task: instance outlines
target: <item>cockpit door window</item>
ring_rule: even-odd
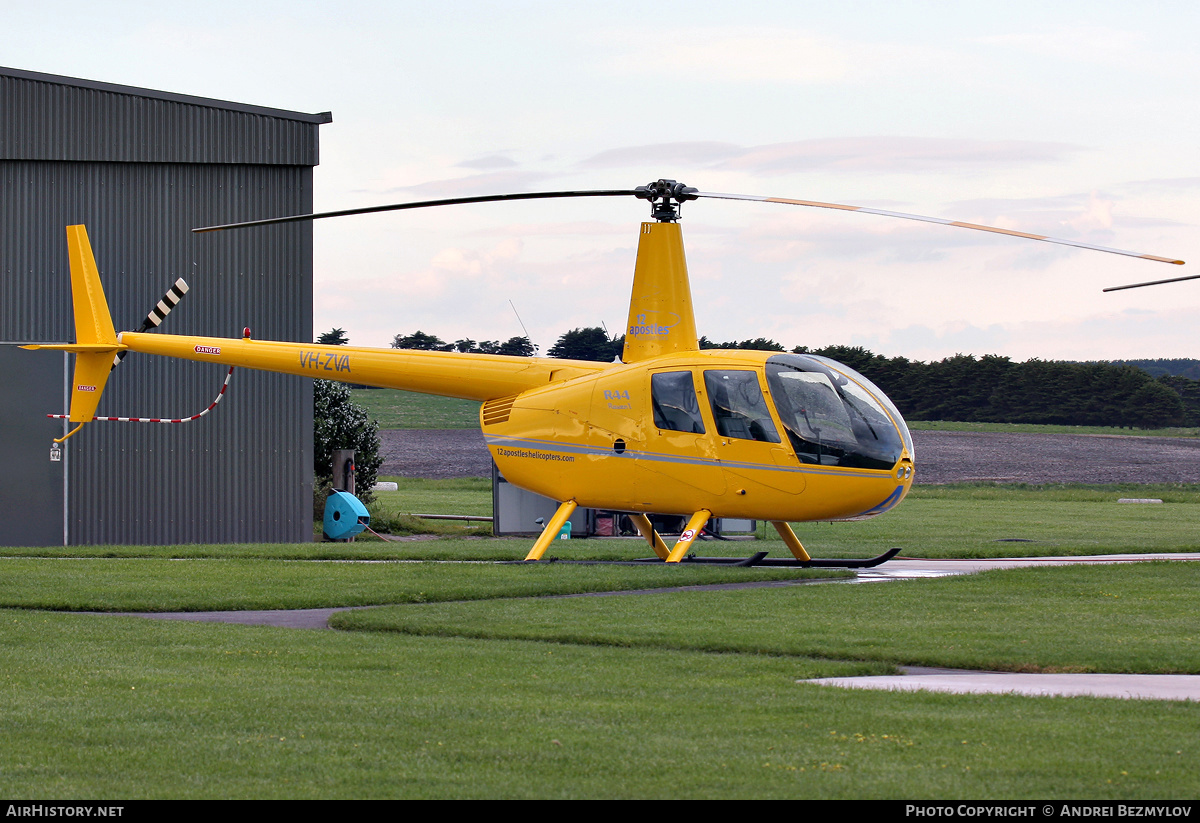
[[[758,373],[754,371],[736,370],[705,370],[705,387],[711,403],[715,424],[720,435],[725,437],[773,443],[780,443],[780,438],[773,422],[758,381]]]
[[[705,428],[696,393],[692,372],[688,371],[656,373],[652,375],[652,399],[654,422],[659,429],[700,434],[705,434]]]

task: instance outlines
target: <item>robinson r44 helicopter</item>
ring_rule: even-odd
[[[567,191],[506,194],[416,202],[287,217],[195,229],[204,232],[367,213],[479,202],[573,197],[628,196],[650,201],[652,221],[641,223],[623,356],[613,363],[258,341],[246,330],[242,339],[199,337],[148,332],[170,308],[162,302],[139,331],[115,332],[84,225],[67,227],[77,342],[24,347],[66,350],[76,355],[69,418],[76,426],[61,442],[92,420],[114,363],[129,351],[481,401],[480,422],[487,445],[502,475],[514,485],[558,501],[558,508],[525,560],[539,561],[577,506],[626,512],[661,561],[681,563],[710,517],[762,519],[773,523],[795,560],[764,560],[761,552],[742,564],[872,566],[891,558],[899,549],[865,560],[813,560],[788,522],[864,519],[889,511],[907,495],[915,476],[912,438],[899,411],[871,381],[845,365],[817,355],[699,349],[679,218],[682,203],[703,198],[732,199],[855,211],[998,233],[1175,264],[1183,261],[962,222],[837,204],[749,195],[706,193],[666,178],[631,190]],[[678,541],[669,549],[646,515],[650,512],[690,517]]]

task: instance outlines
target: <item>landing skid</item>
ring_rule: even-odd
[[[724,557],[698,557],[689,555],[682,558],[680,563],[750,567],[838,568],[873,568],[891,559],[900,552],[901,548],[893,548],[875,558],[859,559],[812,559],[805,561],[790,559],[766,559],[766,551],[758,552],[748,558]],[[664,563],[659,557],[635,560],[639,563]]]

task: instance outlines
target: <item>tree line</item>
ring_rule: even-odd
[[[878,385],[908,419],[974,422],[1031,423],[1156,428],[1168,426],[1200,426],[1200,381],[1178,374],[1196,361],[1160,361],[1076,362],[1033,359],[1019,363],[1001,355],[958,355],[929,363],[901,357],[888,358],[861,347],[833,346],[812,350],[800,345],[790,351],[825,356],[850,366]],[[624,335],[612,339],[604,329],[596,327],[566,331],[546,354],[551,357],[609,362],[622,355]],[[508,354],[514,347],[529,355],[534,348],[527,338],[511,338],[506,351],[496,350],[495,340],[479,344],[467,339],[448,344],[437,337],[419,331],[411,335],[396,335],[392,347]],[[781,344],[766,338],[719,342],[701,337],[700,348],[787,351]]]
[[[1102,362],[1083,363],[1034,359],[1019,363],[1000,355],[973,356],[960,354],[930,363],[899,357],[887,358],[860,347],[832,346],[810,352],[837,360],[862,373],[880,387],[908,419],[977,422],[1030,423],[1154,428],[1200,424],[1200,382],[1176,375],[1155,378],[1135,366]]]
[[[1047,361],[1036,358],[1020,363],[999,355],[959,355],[928,363],[901,357],[888,358],[861,347],[833,346],[812,350],[800,345],[791,352],[818,354],[848,365],[878,385],[908,419],[971,422],[1027,423],[1155,428],[1170,426],[1200,426],[1200,381],[1186,377],[1197,361],[1173,360],[1094,362]],[[765,338],[717,344],[701,337],[700,347],[784,351],[784,346]]]
[[[529,357],[535,355],[535,349],[528,337],[513,337],[506,341],[476,341],[469,339],[460,339],[451,344],[434,335],[430,335],[419,330],[410,335],[395,335],[391,344],[391,348],[470,353],[494,354]]]

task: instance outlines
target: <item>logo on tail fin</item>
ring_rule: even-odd
[[[670,334],[671,328],[679,323],[681,319],[680,315],[672,312],[654,312],[650,313],[640,313],[635,316],[635,325],[630,325],[627,330],[627,335],[631,337],[646,336],[664,337]]]

